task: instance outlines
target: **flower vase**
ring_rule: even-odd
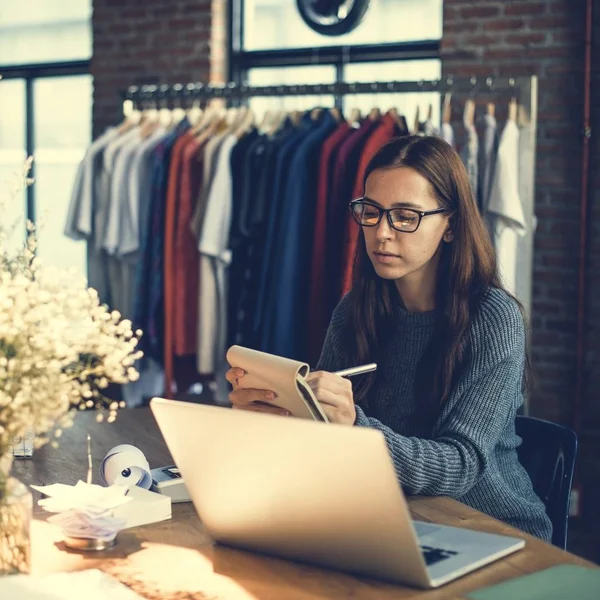
[[[0,576],[5,575],[23,573],[28,573],[30,568],[30,526],[32,518],[32,496],[28,488],[16,479],[9,476],[13,458],[12,449],[0,454]]]

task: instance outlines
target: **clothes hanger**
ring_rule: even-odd
[[[493,102],[488,102],[486,107],[486,111],[487,115],[491,117],[495,117],[495,103]]]
[[[288,113],[285,109],[281,109],[276,111],[275,115],[267,133],[267,135],[272,136],[276,134],[282,128],[288,117]]]
[[[420,107],[418,106],[417,105],[415,117],[413,125],[413,133],[418,133],[420,128]]]
[[[249,133],[255,125],[256,118],[254,112],[250,107],[246,107],[245,114],[236,131],[233,132],[239,140],[240,139]]]
[[[362,116],[360,109],[355,107],[350,110],[349,116],[347,120],[348,124],[352,127],[359,127]]]
[[[517,109],[518,107],[517,102],[515,97],[512,97],[509,102],[508,113],[508,120],[513,120],[516,124],[517,120]]]
[[[341,123],[343,119],[343,117],[341,112],[337,107],[333,107],[328,110],[337,123]]]
[[[370,112],[368,118],[372,121],[378,121],[381,117],[381,110],[377,107],[373,107]]]
[[[474,125],[475,107],[475,103],[472,98],[468,98],[465,103],[463,114],[463,122],[466,127],[471,127]]]
[[[292,110],[288,115],[292,123],[295,127],[299,126],[303,115],[302,111],[298,110]]]
[[[452,92],[446,92],[443,103],[442,116],[442,123],[447,124],[451,123],[451,102]]]

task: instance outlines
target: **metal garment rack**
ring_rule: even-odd
[[[383,81],[348,83],[281,85],[253,86],[231,82],[223,84],[207,84],[200,82],[155,85],[130,86],[123,95],[125,100],[129,100],[138,105],[144,102],[160,101],[166,104],[198,100],[222,99],[238,102],[254,97],[310,96],[329,95],[335,96],[337,106],[344,96],[358,94],[386,94],[416,92],[432,92],[466,94],[473,96],[486,94],[499,95],[507,98],[516,97],[520,104],[526,107],[530,100],[536,77],[485,77],[456,78],[451,75],[445,78],[436,80],[404,81]]]
[[[531,319],[531,308],[534,236],[536,223],[534,212],[538,87],[537,77],[455,77],[450,75],[438,80],[404,81],[376,81],[372,82],[254,86],[233,83],[217,84],[192,83],[168,85],[145,85],[128,87],[123,96],[137,107],[143,107],[148,104],[182,106],[215,98],[222,99],[235,106],[253,97],[313,96],[334,96],[336,107],[341,108],[343,96],[359,94],[396,94],[422,92],[452,93],[459,101],[469,97],[487,101],[500,99],[507,102],[511,98],[516,98],[519,107],[518,120],[520,131],[519,164],[519,193],[525,216],[526,232],[518,241],[516,285],[516,294],[523,305],[527,314]],[[528,415],[528,403],[526,398],[524,412]]]

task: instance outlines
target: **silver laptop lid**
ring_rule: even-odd
[[[179,468],[201,520],[213,538],[223,543],[393,581],[424,587],[430,583],[405,500],[398,483],[383,435],[374,429],[350,427],[154,398],[151,407],[176,464]]]

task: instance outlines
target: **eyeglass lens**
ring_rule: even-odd
[[[397,208],[389,211],[392,223],[394,228],[401,231],[414,231],[418,227],[419,221],[419,214],[409,209],[401,208]],[[375,206],[364,203],[356,203],[353,207],[353,212],[355,220],[360,224],[366,226],[374,226],[378,224],[382,216],[383,210]]]

